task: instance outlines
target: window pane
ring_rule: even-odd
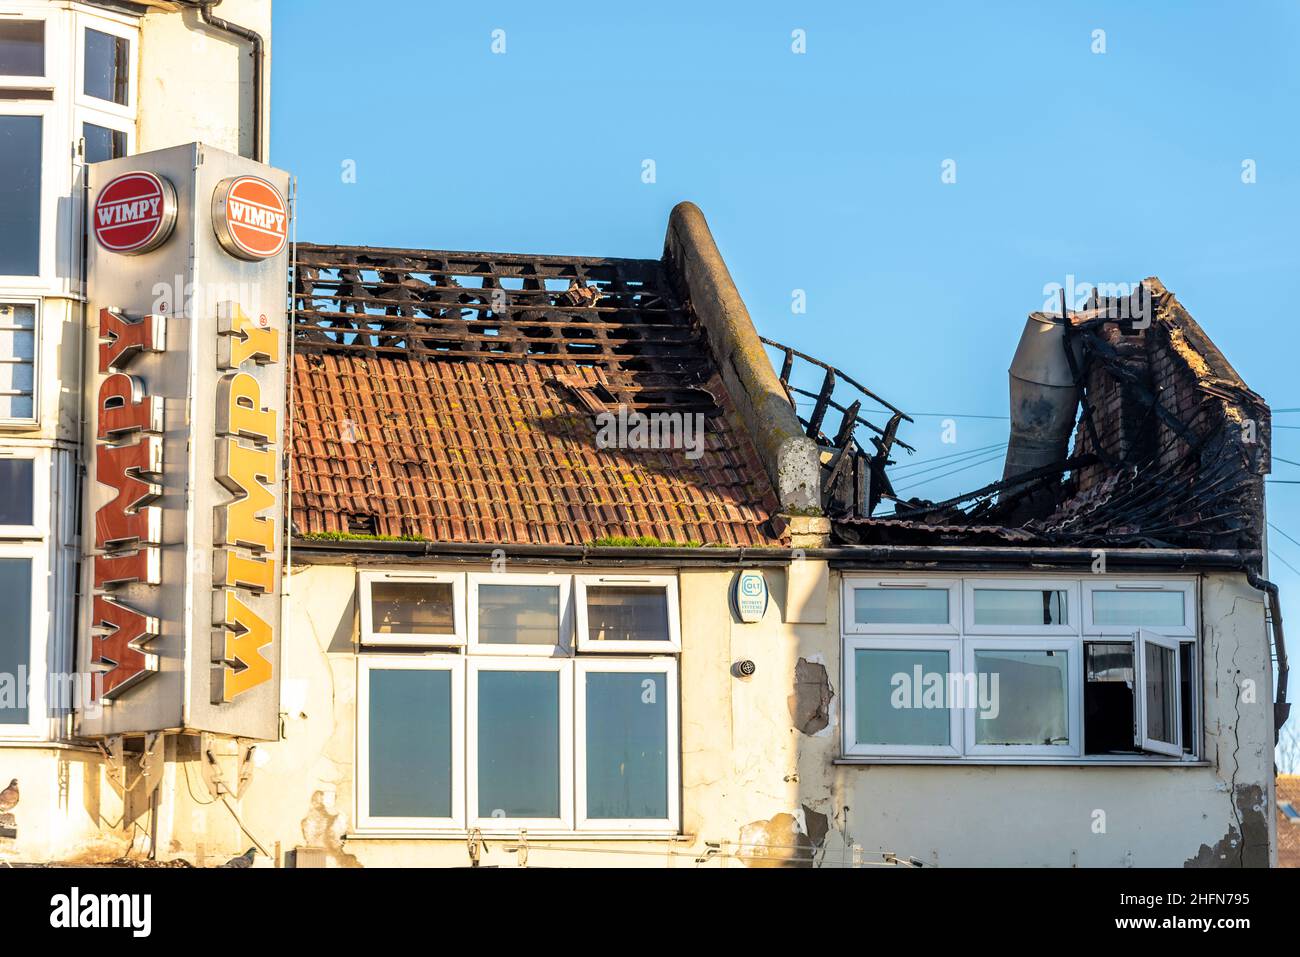
[[[662,672],[622,673],[588,673],[586,680],[586,730],[587,817],[602,819],[666,819],[668,815],[668,747],[666,677]]]
[[[1184,593],[1180,591],[1098,591],[1092,592],[1094,624],[1100,626],[1110,625],[1139,627],[1144,626],[1154,627],[1167,626],[1182,627],[1185,623]]]
[[[40,177],[42,118],[38,116],[0,116],[0,275],[37,275],[39,270],[40,220]]]
[[[951,744],[948,678],[949,656],[946,651],[859,649],[855,652],[854,692],[855,696],[854,735],[857,744],[945,746]]]
[[[454,594],[451,582],[376,582],[371,582],[372,630],[377,634],[445,635],[454,633]]]
[[[998,589],[976,588],[974,592],[974,620],[976,625],[1068,625],[1068,593],[1063,590]]]
[[[591,640],[623,641],[668,641],[670,637],[668,618],[669,613],[667,595],[665,589],[625,586],[591,586],[586,589],[588,633]]]
[[[45,73],[44,62],[44,22],[35,20],[15,20],[11,21],[0,21],[0,76],[24,76],[43,77]]]
[[[123,105],[128,105],[129,59],[129,40],[91,29],[87,29],[85,40],[85,73],[84,94]]]
[[[89,123],[83,123],[83,137],[85,141],[85,157],[87,164],[126,156],[126,133]]]
[[[36,340],[36,309],[33,304],[11,303],[0,303],[0,419],[34,419],[34,371]],[[5,239],[0,235],[0,247]]]
[[[26,724],[29,716],[26,698],[28,687],[24,679],[30,667],[31,629],[32,564],[30,559],[18,558],[0,558],[0,607],[3,611],[5,622],[0,631],[0,673],[14,695],[0,696],[0,724]]]
[[[374,817],[450,817],[452,813],[452,707],[451,672],[444,670],[372,669],[369,673],[369,764],[370,814]]]
[[[0,455],[0,526],[9,525],[25,526],[33,524],[34,460],[29,458],[6,458]]]
[[[1023,651],[981,650],[974,653],[974,663],[977,676],[982,676],[993,693],[995,707],[978,713],[975,722],[976,743],[982,745],[1068,745],[1068,657],[1066,651]]]
[[[552,585],[512,585],[478,584],[478,641],[484,643],[550,645],[559,644],[559,587]]]
[[[854,593],[854,610],[855,622],[859,624],[949,624],[949,591],[945,589],[903,588],[855,588]]]
[[[1147,737],[1155,741],[1172,743],[1179,740],[1180,717],[1176,709],[1176,651],[1148,642],[1145,646],[1145,708]]]
[[[559,673],[552,671],[479,671],[478,676],[478,812],[481,817],[555,818],[560,816]]]

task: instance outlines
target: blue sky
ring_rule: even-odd
[[[273,29],[271,161],[298,176],[300,240],[435,248],[649,257],[660,254],[669,209],[684,198],[701,206],[760,332],[832,362],[905,410],[949,414],[957,422],[957,445],[940,444],[941,418],[921,418],[901,436],[918,447],[917,460],[1006,441],[1006,413],[1006,370],[1027,313],[1042,306],[1049,283],[1130,282],[1155,274],[1181,299],[1251,386],[1277,409],[1300,408],[1300,324],[1284,293],[1300,259],[1299,60],[1293,54],[1300,13],[1295,3],[860,3],[450,4],[384,0],[384,16],[358,16],[359,5],[341,0],[276,0]],[[1000,475],[1000,456],[957,473],[931,472],[911,493],[938,499],[992,481]],[[1269,519],[1300,540],[1300,485],[1269,485]],[[1300,667],[1300,575],[1273,559],[1271,575],[1284,589],[1295,659]],[[1274,454],[1300,461],[1300,414],[1277,413]],[[1300,547],[1275,534],[1271,548],[1300,569]],[[1273,478],[1300,479],[1300,467],[1277,462]],[[794,289],[806,290],[807,313],[790,311]],[[806,54],[791,52],[795,29],[806,31]],[[956,162],[956,183],[941,182],[942,163]],[[1257,182],[1242,183],[1243,161],[1254,160]],[[505,54],[492,53],[493,30],[504,30]],[[645,159],[655,162],[656,182],[641,181]],[[1095,30],[1105,30],[1105,53],[1093,53]],[[355,163],[356,182],[343,182],[344,162]]]

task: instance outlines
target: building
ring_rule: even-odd
[[[1277,826],[1277,867],[1300,867],[1300,775],[1277,775],[1277,801],[1278,805]]]
[[[0,632],[0,747],[4,775],[20,780],[19,836],[10,847],[36,858],[77,855],[102,844],[101,825],[121,798],[100,782],[100,751],[93,743],[72,741],[71,714],[77,695],[60,677],[72,678],[80,559],[79,511],[85,411],[81,386],[86,324],[82,193],[87,164],[197,140],[234,153],[266,155],[269,93],[261,74],[269,72],[270,3],[262,0],[225,0],[219,17],[193,3],[11,0],[0,6],[0,192],[0,488],[0,600],[12,611]],[[254,67],[254,33],[267,70]],[[43,808],[34,820],[24,810]]]
[[[285,321],[267,299],[151,308],[141,286],[184,248],[176,241],[136,257],[134,279],[97,236],[89,240],[87,314],[69,304],[56,336],[86,334],[58,366],[81,396],[66,400],[68,467],[60,532],[17,539],[23,556],[64,554],[60,592],[34,605],[33,642],[45,642],[49,671],[101,674],[101,697],[0,748],[0,771],[24,782],[0,856],[18,861],[153,856],[209,864],[256,845],[268,863],[302,866],[444,865],[759,866],[1268,866],[1278,859],[1272,747],[1285,714],[1286,656],[1275,588],[1264,577],[1263,477],[1269,471],[1270,411],[1158,279],[1096,296],[1085,311],[1030,315],[1011,365],[1012,431],[1003,480],[942,503],[902,495],[890,475],[907,452],[907,414],[844,371],[759,337],[700,210],[688,202],[673,209],[660,259],[623,259],[308,245],[270,257],[259,265],[219,259],[214,273],[268,282],[292,301]],[[169,443],[284,459],[240,486],[230,465],[164,451],[161,500],[160,528],[102,534],[99,455],[142,449],[154,433]],[[92,568],[157,546],[164,559],[155,587],[184,586],[185,616],[157,603],[154,632],[104,655],[114,632],[76,594],[138,600]],[[195,125],[139,145],[144,156],[100,162],[87,174],[88,202],[97,205],[124,170],[150,169],[183,184],[200,155],[241,172],[242,121],[214,152],[189,144],[208,135]],[[119,407],[90,400],[121,367],[157,392],[169,424],[137,423],[131,445],[76,423]],[[157,8],[135,35],[141,58],[176,56],[172,40],[150,53],[151,29],[204,31],[195,13]],[[177,203],[194,243],[214,250],[203,170]],[[276,612],[265,632],[204,613],[227,597]],[[267,36],[266,7],[230,3],[229,18]],[[184,362],[203,388],[168,391],[164,361]],[[242,406],[230,384],[247,370],[262,384]],[[215,354],[228,389],[208,408]],[[243,532],[212,512],[243,502]],[[272,395],[276,366],[288,369],[288,396]]]

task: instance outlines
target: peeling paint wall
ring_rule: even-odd
[[[727,597],[734,570],[681,570],[681,760],[683,840],[677,841],[550,840],[534,834],[522,853],[511,840],[489,839],[476,850],[483,865],[716,867],[839,866],[878,862],[886,851],[927,864],[1029,866],[1263,866],[1270,857],[1272,753],[1269,663],[1260,597],[1238,574],[1207,575],[1202,583],[1206,767],[899,766],[837,764],[842,724],[837,575],[831,574],[825,591],[826,623],[784,623],[785,576],[780,568],[766,571],[772,598],[763,621],[747,626],[734,620]],[[284,740],[266,745],[243,795],[229,801],[249,831],[265,846],[321,848],[326,866],[467,866],[472,860],[466,837],[437,840],[354,838],[356,660],[353,650],[355,569],[341,566],[300,567],[291,578],[284,650]],[[173,810],[165,847],[191,859],[200,841],[208,862],[244,851],[251,843],[221,801],[209,803],[197,762],[177,761],[163,784]],[[752,677],[736,678],[731,666],[747,658],[758,666]],[[231,782],[238,776],[235,756],[219,758]],[[1094,829],[1099,809],[1106,816],[1104,833]],[[1253,680],[1256,695],[1238,695]]]

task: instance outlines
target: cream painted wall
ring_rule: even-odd
[[[180,13],[149,13],[142,19],[138,133],[139,153],[196,141],[245,156],[251,155],[252,143],[251,113],[253,93],[249,42],[204,25],[197,11],[187,9]],[[262,34],[265,44],[262,123],[264,142],[269,145],[269,103],[271,51],[271,0],[224,0],[213,15]]]
[[[668,867],[772,865],[818,836],[817,862],[825,866],[877,861],[886,850],[942,866],[1182,866],[1190,860],[1226,865],[1240,852],[1243,832],[1256,862],[1272,821],[1271,676],[1260,597],[1239,574],[1209,574],[1202,581],[1206,767],[1066,767],[841,765],[833,763],[840,749],[839,575],[829,574],[823,595],[826,623],[786,624],[785,571],[766,572],[773,597],[764,620],[748,626],[734,621],[727,600],[733,569],[680,572],[683,646],[681,665],[682,841],[529,840],[528,864]],[[283,668],[284,741],[259,746],[261,763],[242,797],[230,802],[250,832],[267,847],[306,844],[327,848],[330,865],[467,865],[466,840],[352,839],[355,739],[354,568],[338,566],[299,567],[289,581]],[[174,807],[164,847],[190,857],[201,840],[209,857],[243,851],[250,842],[221,803],[199,806],[191,797],[179,766],[170,764],[167,803]],[[799,659],[826,667],[832,689],[827,726],[810,735],[794,727],[791,708]],[[482,863],[518,866],[509,841],[489,839]],[[732,677],[731,664],[743,658],[755,661],[758,670],[749,680]],[[1239,701],[1238,690],[1245,679],[1255,681],[1255,702]],[[236,758],[221,758],[227,781],[235,781]],[[1106,833],[1092,830],[1097,810],[1105,811]]]

